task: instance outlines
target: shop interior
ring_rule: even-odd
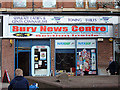
[[[17,63],[17,54],[16,54],[16,61],[15,62],[16,65],[15,65],[17,69],[17,66],[18,66],[18,68],[21,68],[23,70],[23,74],[24,76],[29,76],[29,74],[30,72],[29,72],[29,64],[30,62],[29,62],[29,59],[30,59],[30,53],[29,52],[18,52],[18,63]],[[18,64],[18,65],[17,65]]]

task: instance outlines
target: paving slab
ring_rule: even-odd
[[[69,77],[69,80],[68,81],[64,80],[66,81],[62,80],[64,81],[58,81],[56,77],[34,77],[30,76],[26,77],[31,85],[33,83],[38,83],[40,90],[44,88],[44,89],[47,88],[45,89],[52,88],[59,88],[56,90],[60,89],[61,90],[69,88],[70,90],[70,88],[73,89],[85,90],[85,88],[91,90],[89,89],[94,90],[94,89],[96,90],[100,89],[101,90],[100,88],[104,88],[105,90],[112,89],[112,90],[115,89],[113,90],[117,89],[115,90],[119,89],[120,85],[120,76],[115,75],[107,76],[100,76],[97,75],[93,76],[75,76]]]
[[[69,77],[69,79],[67,80],[63,80],[62,82],[62,79],[59,83],[58,78],[54,77],[56,76],[46,77],[39,77],[25,76],[25,78],[27,78],[29,82],[29,84],[36,83],[38,83],[39,89],[40,90],[72,90],[70,89],[75,90],[120,90],[120,76],[115,75],[111,76],[75,76]],[[9,90],[7,89],[8,87],[9,83],[1,83],[0,81],[0,90]]]

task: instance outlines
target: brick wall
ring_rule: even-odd
[[[11,0],[6,0],[8,1],[3,2],[5,1],[2,1],[1,6],[3,8],[11,8],[12,7],[12,3]]]
[[[100,72],[105,72],[103,73],[107,72],[105,71],[109,64],[109,59],[112,55],[113,57],[113,42],[110,42],[109,39],[104,39],[104,41],[102,42],[98,42],[98,70],[103,70]]]
[[[51,39],[51,70],[53,70],[53,76],[55,73],[55,60],[54,56],[55,44],[55,40],[53,39]]]
[[[56,5],[57,5],[57,8],[61,8],[62,5],[63,7],[64,8],[75,8],[76,2],[73,0],[72,0],[69,2],[66,0],[62,1],[64,2],[60,1],[58,1]],[[114,1],[112,0],[109,2],[103,2],[99,0],[98,1],[98,3],[97,4],[99,8],[112,8],[110,9],[114,8]],[[1,7],[2,5],[2,8],[13,8],[13,2],[12,4],[11,0],[7,0],[7,2],[4,2],[4,0],[0,3],[2,3]],[[35,0],[34,3],[34,8],[41,8],[42,6],[42,1],[40,0]],[[27,2],[27,8],[32,8],[32,0],[29,0],[29,2]],[[24,9],[26,8],[22,8],[20,9]],[[104,4],[105,7],[103,7]]]
[[[10,77],[10,79],[13,79],[14,77],[14,39],[12,39],[12,43],[13,43],[11,48],[10,45],[9,39],[2,39],[2,78],[4,74],[5,69],[6,70],[8,70],[8,73]]]

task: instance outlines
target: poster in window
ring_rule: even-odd
[[[91,58],[92,56],[91,60],[92,58],[92,70],[96,70],[96,57],[95,59],[96,55],[95,53],[91,53]]]
[[[40,52],[40,60],[46,60],[46,52]]]
[[[35,68],[37,69],[38,68],[38,64],[35,64]]]
[[[42,65],[42,61],[39,61],[39,65],[41,66]]]

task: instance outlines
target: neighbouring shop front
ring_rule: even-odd
[[[87,17],[79,16],[39,16],[19,16],[15,15],[17,16],[6,16],[3,18],[7,21],[4,22],[8,23],[8,25],[4,25],[4,29],[3,36],[6,38],[14,38],[14,44],[15,42],[14,49],[15,52],[14,57],[14,69],[19,68],[23,69],[25,77],[26,76],[50,76],[56,74],[54,75],[58,75],[62,72],[66,72],[68,75],[75,76],[79,76],[84,69],[84,62],[88,62],[89,66],[89,70],[88,74],[90,75],[94,75],[98,74],[98,69],[102,67],[102,63],[100,62],[103,62],[104,66],[107,65],[105,60],[109,58],[108,57],[112,55],[113,51],[113,42],[109,42],[109,37],[113,38],[113,23],[117,23],[114,19],[118,18],[116,16],[110,17],[112,16],[85,16]],[[105,47],[106,52],[103,52],[104,48],[102,47]],[[110,18],[108,20],[104,19],[106,18]]]

